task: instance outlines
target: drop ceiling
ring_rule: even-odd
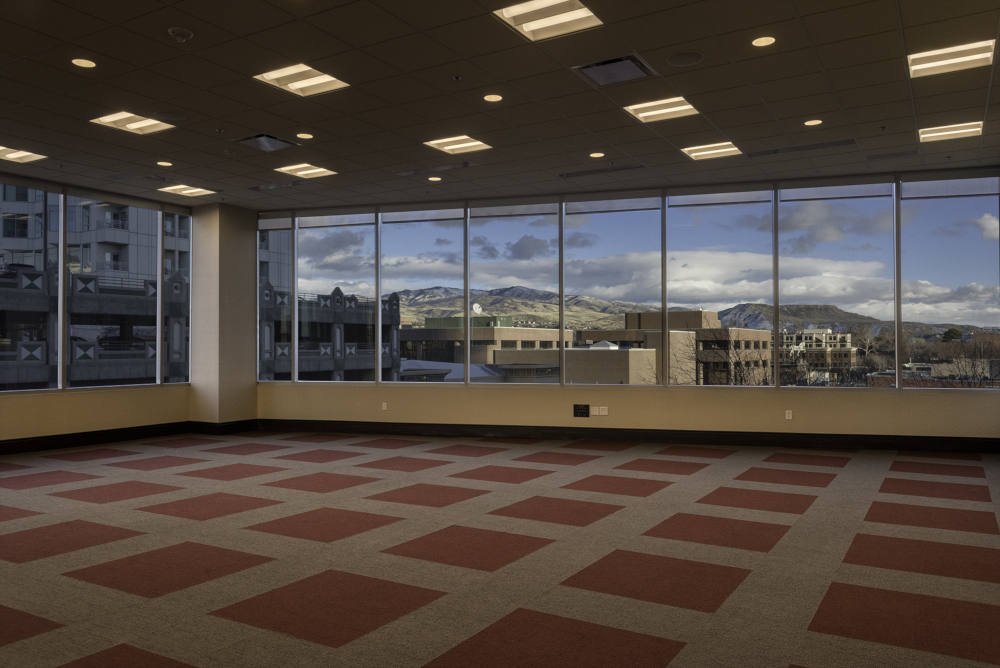
[[[1000,0],[821,0],[582,0],[604,25],[533,44],[491,14],[512,0],[33,0],[0,3],[0,145],[49,156],[45,161],[1,163],[1,172],[185,205],[221,201],[260,210],[563,193],[574,191],[677,186],[1000,164],[1000,98],[993,66],[913,79],[908,76],[906,55],[999,37]],[[305,98],[254,79],[257,75],[301,63],[346,82],[349,87]],[[655,72],[645,79],[597,88],[585,82],[572,68],[635,54]],[[699,114],[644,124],[623,107],[682,96]],[[171,118],[172,129],[150,135],[119,132],[89,121],[123,111],[149,118]],[[455,158],[425,143],[464,134],[493,148],[468,154],[468,165],[455,169]],[[918,129],[984,121],[982,136],[920,144]],[[732,141],[742,154],[693,162],[680,149]],[[236,142],[266,134],[296,145],[269,153]],[[276,169],[306,163],[335,174],[301,181]],[[194,199],[158,191],[174,182],[214,192]],[[705,55],[695,66],[674,67],[669,57],[687,51]],[[167,33],[174,26],[192,31],[193,38],[180,43]],[[750,44],[763,35],[777,42],[761,49]],[[91,59],[95,68],[75,67],[72,59]]]

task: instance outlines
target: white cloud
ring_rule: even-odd
[[[1000,220],[997,216],[990,214],[985,214],[971,222],[981,230],[983,240],[1000,240]]]

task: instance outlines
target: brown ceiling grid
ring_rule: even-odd
[[[1000,109],[992,67],[910,80],[904,54],[997,37],[1000,0],[950,2],[765,0],[737,3],[726,0],[583,0],[605,26],[533,44],[489,14],[514,0],[329,0],[305,3],[294,0],[37,0],[30,3],[4,3],[0,11],[0,143],[47,154],[51,159],[28,164],[2,163],[5,171],[184,204],[221,200],[258,209],[472,197],[488,197],[862,173],[935,166],[995,165],[1000,151]],[[304,99],[252,79],[254,75],[300,62],[350,83],[350,88]],[[644,80],[596,89],[570,70],[575,66],[631,54],[640,55],[657,74]],[[173,130],[145,137],[89,124],[91,118],[124,110],[147,116],[166,110],[187,115]],[[858,143],[834,148],[694,162],[679,152],[684,147],[732,140],[746,153],[844,140]],[[694,105],[699,115],[644,125],[625,112],[622,106],[680,95]],[[915,128],[987,120],[983,137],[918,145]],[[294,179],[274,169],[301,161],[338,171],[337,175],[289,188],[248,190]],[[426,141],[465,133],[489,144],[493,150],[454,156],[423,146]],[[301,145],[271,154],[234,144],[234,140],[263,132]],[[219,191],[194,200],[156,192],[165,183],[147,175]],[[466,161],[475,166],[442,172],[445,181],[429,184],[426,173],[400,177],[399,172],[429,169]],[[560,177],[563,173],[611,166],[612,162],[646,167],[581,177]],[[687,50],[706,56],[695,66],[673,67],[666,59]],[[196,37],[180,44],[166,34],[170,26],[188,27]],[[68,63],[76,57],[95,59],[99,67],[85,71]],[[921,155],[869,161],[868,156],[919,150]],[[778,39],[762,50],[749,43],[762,34]],[[484,94],[502,94],[501,103],[484,102]],[[811,117],[824,120],[820,127],[803,126]]]

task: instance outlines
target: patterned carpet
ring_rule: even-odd
[[[668,446],[627,442],[395,437],[254,432],[225,437],[186,436],[0,457],[0,667],[419,667],[447,668],[734,666],[830,668],[903,668],[1000,665],[1000,454]]]

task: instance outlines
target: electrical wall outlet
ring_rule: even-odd
[[[383,402],[381,406],[382,410],[385,411],[387,410],[387,403]]]
[[[786,420],[791,420],[792,418],[792,412],[791,410],[787,410],[785,413],[785,416]]]
[[[586,418],[590,417],[591,412],[590,410],[590,406],[586,404],[573,404],[573,417],[579,417]]]
[[[608,407],[599,407],[599,415],[603,416],[607,416],[609,414],[608,411]]]
[[[590,410],[590,415],[593,416],[598,416],[600,415],[600,411],[599,407],[591,407]]]

